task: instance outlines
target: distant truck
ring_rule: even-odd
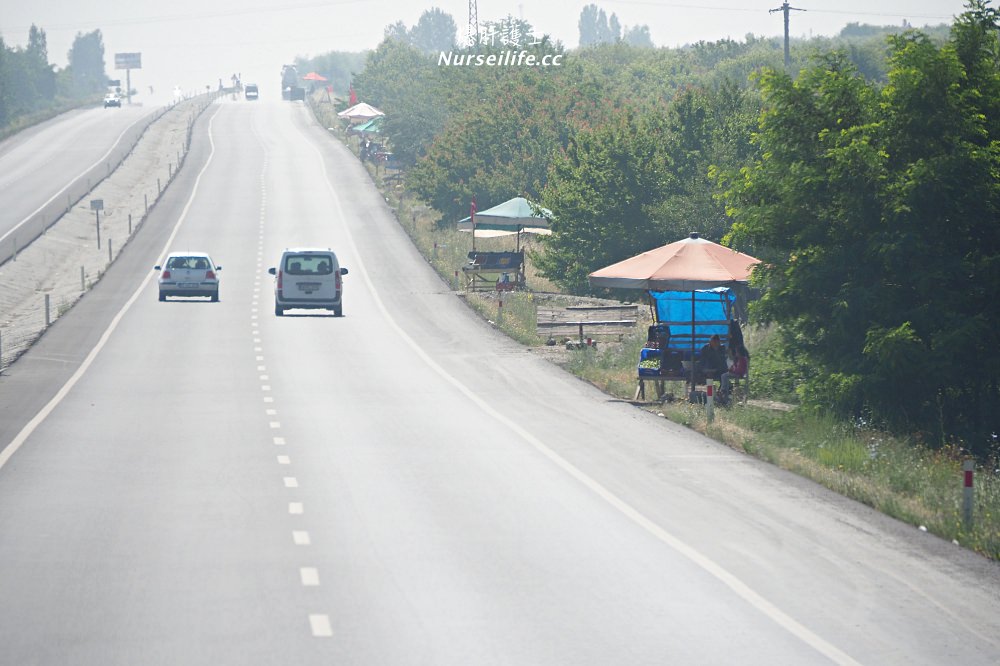
[[[282,99],[292,101],[305,99],[305,88],[300,85],[297,69],[292,65],[284,65],[281,73],[282,91]]]

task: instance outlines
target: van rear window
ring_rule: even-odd
[[[334,272],[331,257],[322,255],[287,255],[283,270],[286,274],[293,275],[328,275]]]

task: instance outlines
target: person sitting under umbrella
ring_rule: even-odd
[[[727,369],[727,365],[725,352],[721,344],[721,340],[718,334],[715,334],[710,337],[709,343],[703,346],[700,352],[697,366],[702,376],[706,378],[719,378]]]

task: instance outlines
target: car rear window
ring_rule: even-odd
[[[293,275],[328,275],[333,273],[333,263],[331,257],[327,255],[293,255],[286,255],[285,264],[283,269],[286,274]]]
[[[184,268],[193,269],[202,269],[206,270],[210,268],[210,263],[205,257],[171,257],[167,263],[167,268],[172,269],[180,269]]]

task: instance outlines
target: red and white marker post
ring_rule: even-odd
[[[963,522],[967,530],[971,529],[973,518],[974,490],[974,460],[967,460],[963,462]]]
[[[706,381],[706,417],[708,423],[712,423],[714,419],[714,381],[709,377]]]

